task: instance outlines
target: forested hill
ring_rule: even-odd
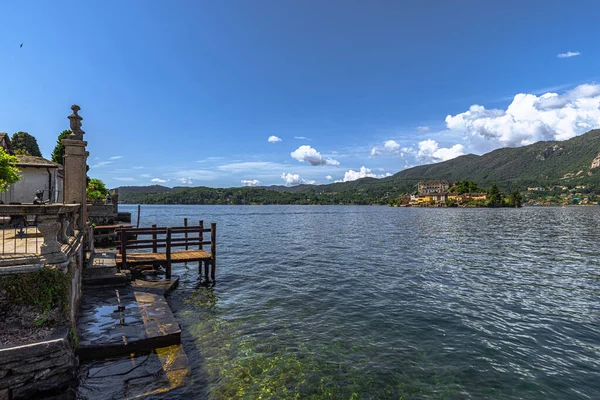
[[[385,204],[402,194],[415,191],[417,182],[430,179],[471,180],[484,187],[495,183],[505,191],[517,189],[523,190],[530,186],[569,185],[585,184],[600,185],[600,168],[591,168],[592,162],[600,153],[600,130],[594,130],[566,141],[547,141],[517,148],[502,148],[480,156],[466,155],[441,163],[420,166],[401,171],[390,177],[381,179],[365,178],[350,182],[313,186],[307,185],[291,187],[275,186],[256,188],[209,188],[205,187],[187,188],[182,187],[170,188],[156,185],[143,187],[119,187],[121,201],[128,203],[186,204]]]

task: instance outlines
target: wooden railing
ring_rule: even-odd
[[[127,269],[128,265],[159,264],[165,267],[167,280],[171,278],[171,263],[200,261],[200,266],[204,261],[205,275],[208,279],[208,266],[212,266],[210,275],[213,281],[215,280],[216,259],[216,223],[211,223],[210,228],[204,228],[204,222],[200,221],[198,226],[170,227],[158,227],[154,225],[149,228],[121,228],[117,230],[119,238],[116,244],[120,253],[117,256],[117,263],[120,263],[122,269]],[[210,233],[210,240],[205,240],[204,233]],[[175,250],[178,248],[184,248],[184,250]],[[210,253],[204,250],[210,248]]]

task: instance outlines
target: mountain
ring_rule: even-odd
[[[532,183],[547,184],[558,183],[569,179],[569,174],[589,176],[592,162],[600,153],[600,130],[594,130],[587,133],[565,141],[543,141],[519,148],[502,148],[480,156],[470,154],[441,163],[421,166],[401,171],[390,178],[395,181],[429,179],[472,180],[483,185],[497,183],[501,186],[509,186],[519,188],[524,188]],[[600,170],[592,174],[597,182],[600,175]]]
[[[152,185],[150,186],[126,186],[118,187],[119,195],[121,196],[125,194],[136,193],[143,193],[150,194],[165,193],[170,192],[174,189],[159,185]]]
[[[182,204],[384,204],[404,193],[414,192],[419,181],[432,179],[471,180],[483,187],[488,187],[495,183],[504,191],[521,190],[534,186],[589,184],[600,188],[600,167],[592,168],[594,160],[600,161],[600,130],[594,130],[565,141],[542,141],[524,147],[498,149],[480,156],[469,154],[444,162],[415,167],[401,171],[390,177],[379,179],[365,178],[354,181],[324,185],[277,186],[234,188],[169,188],[157,185],[145,187],[119,187],[121,201],[128,202]]]

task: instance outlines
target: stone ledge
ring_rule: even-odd
[[[50,339],[44,341],[23,345],[9,347],[7,346],[0,348],[0,368],[3,368],[3,365],[18,360],[22,360],[49,354],[52,353],[63,350],[69,347],[68,328],[60,328],[57,332],[52,335]]]
[[[0,260],[0,276],[4,275],[21,274],[36,272],[44,267],[43,263],[39,263],[20,265],[15,265],[14,261],[11,262],[10,266],[2,266],[3,260]],[[30,259],[23,258],[22,260],[26,262],[31,261]]]

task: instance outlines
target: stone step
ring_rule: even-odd
[[[116,251],[104,251],[96,250],[93,255],[93,262],[87,267],[92,269],[97,268],[116,267]]]
[[[159,276],[154,279],[150,279],[148,276],[146,279],[135,279],[130,282],[130,286],[135,290],[141,292],[148,292],[158,294],[164,296],[168,294],[178,286],[179,281],[180,277],[172,274],[171,279],[165,279],[163,274],[163,276]]]
[[[180,344],[181,331],[164,297],[160,294],[140,292],[129,287],[124,288],[86,290],[83,297],[77,329],[79,340],[79,355],[81,360],[100,359],[116,356],[127,356],[132,353],[147,352],[157,348]]]
[[[124,273],[118,272],[114,271],[108,271],[105,273],[89,275],[89,276],[84,275],[82,279],[84,287],[116,286],[123,287],[127,285],[128,279],[128,275]]]

